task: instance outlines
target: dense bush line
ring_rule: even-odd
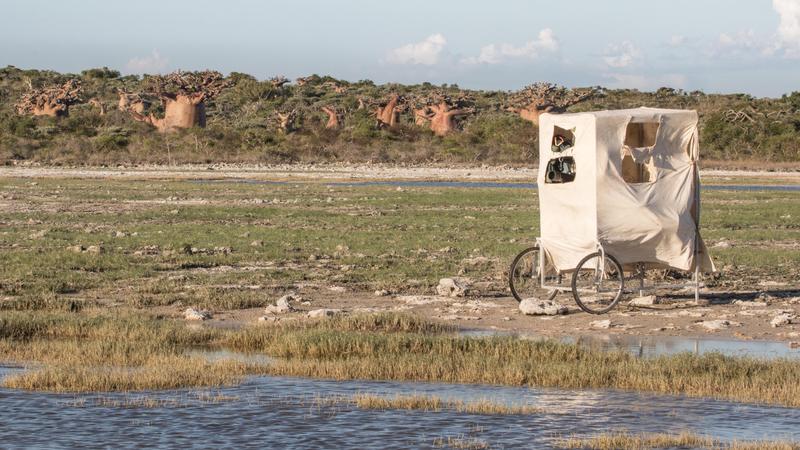
[[[207,127],[162,134],[146,123],[133,121],[129,113],[117,110],[117,89],[135,93],[144,91],[148,77],[126,76],[105,68],[85,70],[80,74],[61,74],[53,71],[23,70],[10,66],[0,70],[0,161],[8,164],[14,161],[34,161],[57,164],[113,164],[243,162],[249,163],[363,161],[384,162],[526,164],[536,159],[537,127],[506,110],[513,92],[461,90],[457,85],[377,85],[368,80],[351,82],[313,75],[299,83],[279,85],[241,73],[229,74],[230,87],[207,103]],[[697,109],[701,116],[703,158],[724,161],[760,161],[775,163],[798,161],[800,154],[800,91],[778,98],[757,98],[744,94],[709,94],[662,88],[653,93],[627,89],[601,89],[596,97],[569,109],[573,111],[624,108],[644,106]],[[393,93],[414,97],[427,96],[436,91],[455,96],[469,95],[476,112],[458,119],[458,131],[442,138],[415,124],[412,110],[402,112],[396,128],[378,128],[372,108]],[[71,107],[69,116],[59,118],[19,116],[13,106],[31,85],[40,87],[79,77],[85,102]],[[297,110],[293,131],[285,133],[277,125],[276,112]],[[333,106],[342,113],[342,127],[334,130],[325,128],[327,117],[321,107]],[[87,103],[91,99],[99,100],[109,111],[102,116],[97,106]],[[163,113],[155,101],[148,112]]]

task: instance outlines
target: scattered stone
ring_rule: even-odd
[[[380,289],[382,290],[376,290],[374,293],[375,296],[379,296],[380,297],[385,296],[389,296],[391,292],[385,289]]]
[[[512,320],[511,317],[505,316],[507,317],[503,317],[502,320],[506,321],[510,321]]]
[[[654,295],[644,296],[635,298],[631,300],[628,304],[630,306],[651,306],[656,305],[661,303],[661,299]]]
[[[40,239],[45,237],[45,236],[48,232],[48,230],[40,230],[29,235],[29,238],[32,239]]]
[[[318,258],[318,256],[313,254],[312,254],[308,256],[308,261],[316,261]]]
[[[764,307],[768,306],[767,302],[759,301],[750,301],[740,300],[736,300],[732,303],[734,304],[744,308],[749,307]]]
[[[260,247],[264,245],[263,240],[255,240],[250,243],[250,245],[253,247]]]
[[[725,319],[718,319],[714,320],[707,320],[698,322],[699,325],[710,331],[716,331],[728,328],[732,326],[740,326],[742,323],[727,320]]]
[[[424,305],[434,303],[444,302],[448,301],[448,298],[440,296],[431,296],[409,295],[404,296],[398,296],[397,300],[401,301],[408,305]]]
[[[104,252],[104,248],[101,246],[96,245],[92,245],[86,248],[86,252],[94,254],[100,254]]]
[[[75,253],[82,253],[85,249],[83,246],[79,245],[72,245],[74,246],[69,246],[65,249],[68,251],[71,251]]]
[[[554,315],[565,314],[569,311],[567,307],[554,302],[550,300],[542,300],[534,298],[528,298],[522,300],[519,305],[519,311],[526,315]]]
[[[443,320],[449,321],[466,320],[481,320],[481,317],[477,316],[464,316],[458,315],[452,314],[454,315],[441,316],[439,317]]]
[[[272,316],[262,316],[258,318],[258,322],[267,323],[276,323],[280,321],[281,319],[280,317]]]
[[[331,317],[339,314],[343,311],[340,309],[336,309],[325,308],[321,309],[318,309],[307,312],[307,317],[312,318],[318,318]]]
[[[727,239],[723,238],[713,246],[713,248],[722,249],[726,249],[731,247],[732,245]]]
[[[604,320],[598,320],[590,322],[590,327],[594,329],[608,329],[612,327],[612,324],[610,319],[606,319]]]
[[[770,323],[772,327],[777,327],[791,324],[797,321],[797,316],[790,313],[784,312],[777,315],[772,319]]]
[[[120,231],[115,231],[114,233],[114,237],[119,238],[127,237],[128,235],[127,233]]]
[[[470,266],[479,266],[489,264],[492,260],[486,257],[482,256],[478,256],[476,257],[463,259],[461,263]]]
[[[441,296],[458,297],[465,297],[469,291],[470,285],[464,278],[442,278],[439,283],[436,289],[437,293]]]
[[[287,294],[277,300],[275,305],[268,305],[265,309],[265,314],[282,314],[294,311],[294,309],[289,302],[298,302],[303,299],[292,294]]]
[[[206,310],[197,310],[193,308],[187,308],[184,312],[184,317],[186,320],[197,321],[202,321],[210,319],[212,316],[210,312]]]
[[[331,286],[327,288],[329,291],[337,293],[343,293],[347,292],[347,288],[342,286]]]

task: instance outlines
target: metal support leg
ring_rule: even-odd
[[[643,266],[640,265],[638,269],[639,269],[639,297],[643,297],[645,292],[644,286],[645,282],[645,272]]]
[[[693,278],[694,278],[695,290],[695,302],[699,302],[699,288],[700,290],[699,281],[699,265],[698,263],[694,264],[696,265]]]

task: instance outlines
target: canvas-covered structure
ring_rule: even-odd
[[[539,136],[540,141],[538,183],[541,224],[540,243],[546,255],[558,271],[568,271],[575,268],[582,258],[602,248],[625,266],[644,262],[648,268],[671,268],[680,270],[710,272],[715,270],[699,232],[699,228],[698,117],[695,111],[646,108],[562,114],[543,114],[540,119]]]

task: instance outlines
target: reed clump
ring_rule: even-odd
[[[461,413],[488,415],[520,415],[540,413],[542,409],[529,405],[511,405],[494,401],[489,399],[481,399],[473,401],[451,400],[443,399],[437,396],[420,395],[416,394],[408,395],[398,395],[390,397],[365,393],[353,395],[349,402],[361,409],[368,409],[387,410],[391,409],[433,411],[451,410]]]
[[[735,441],[727,442],[688,432],[682,432],[677,434],[657,433],[632,434],[622,431],[599,434],[589,438],[573,437],[560,440],[555,443],[556,448],[569,449],[608,450],[633,450],[691,448],[722,450],[795,450],[800,449],[800,444],[791,442],[769,441]]]

